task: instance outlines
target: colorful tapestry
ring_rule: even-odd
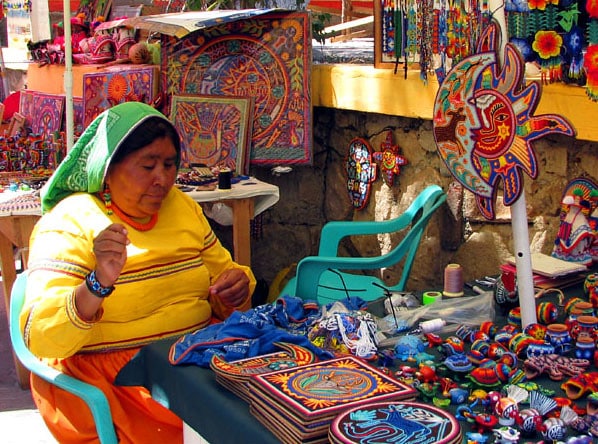
[[[34,114],[33,110],[34,110],[33,100],[35,92],[31,90],[21,90],[20,94],[19,113],[24,116],[25,116],[26,120],[26,126],[31,127],[32,119]]]
[[[85,128],[84,123],[84,116],[83,97],[73,97],[73,112],[74,128],[74,132],[75,136],[80,136]]]
[[[251,129],[252,98],[248,97],[236,97],[192,95],[185,96],[175,95],[172,99],[170,118],[180,135],[182,152],[182,167],[189,167],[194,164],[201,164],[209,167],[228,168],[240,175],[247,174],[246,161],[247,144]]]
[[[162,75],[168,96],[179,94],[193,94],[235,96],[249,96],[254,98],[253,126],[250,159],[251,164],[269,165],[276,164],[310,164],[312,159],[311,90],[310,80],[311,44],[308,13],[304,12],[271,12],[258,17],[231,22],[195,31],[180,39],[163,34],[162,47]]]
[[[65,101],[65,96],[38,92],[35,92],[33,98],[33,108],[35,111],[32,118],[31,125],[33,134],[42,135],[45,139],[49,139],[62,130],[63,116]]]
[[[83,75],[83,124],[86,128],[101,112],[117,104],[132,101],[136,101],[151,104],[158,97],[159,74],[159,67],[151,65],[134,65],[111,67],[96,73],[88,73]]]

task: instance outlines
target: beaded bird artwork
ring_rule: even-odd
[[[499,26],[493,21],[479,40],[477,53],[466,58],[452,68],[440,86],[435,101],[433,113],[434,136],[439,154],[449,170],[458,181],[475,195],[478,208],[485,218],[491,220],[496,216],[494,209],[499,180],[503,182],[503,201],[508,207],[518,200],[523,188],[523,172],[535,179],[538,173],[538,166],[531,142],[552,133],[574,136],[576,131],[567,120],[560,116],[551,114],[533,115],[540,97],[540,85],[537,81],[525,86],[523,61],[516,48],[510,44],[506,44],[503,64],[498,51]]]

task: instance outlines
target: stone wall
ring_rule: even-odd
[[[456,183],[436,152],[431,121],[316,107],[314,111],[314,161],[311,167],[293,167],[292,171],[277,176],[268,168],[252,168],[253,175],[280,187],[280,202],[263,214],[256,238],[252,240],[252,265],[255,273],[272,287],[279,288],[275,278],[283,270],[306,256],[317,252],[320,229],[325,222],[332,220],[380,220],[393,217],[405,209],[417,193],[430,184],[437,184],[447,190]],[[447,204],[434,216],[425,234],[407,286],[411,290],[441,288],[444,267],[450,262],[463,265],[465,279],[498,273],[500,264],[513,253],[512,233],[508,208],[501,210],[499,201],[497,221],[489,222],[480,217],[470,192],[464,192],[462,204],[457,200],[450,208]],[[525,192],[529,223],[529,235],[532,251],[550,253],[559,224],[559,205],[563,191],[570,180],[582,176],[598,181],[598,144],[560,136],[539,139],[534,145],[539,167],[539,177],[534,181],[524,174]],[[345,162],[350,141],[356,136],[369,140],[374,150],[379,150],[388,128],[393,129],[394,139],[409,162],[402,170],[391,189],[381,177],[374,182],[368,206],[363,210],[353,210],[346,191]],[[372,239],[359,238],[343,244],[343,254],[354,255],[377,254],[395,240],[392,236]],[[395,269],[384,270],[383,278],[391,285],[399,276]]]

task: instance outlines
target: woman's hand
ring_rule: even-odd
[[[109,287],[113,286],[120,274],[126,261],[127,256],[126,247],[129,242],[127,235],[127,231],[123,225],[119,224],[112,224],[98,234],[93,243],[93,252],[96,258],[96,280],[104,287]],[[75,289],[75,302],[79,315],[85,320],[90,321],[95,318],[104,300],[91,293],[84,282]]]
[[[249,279],[245,273],[240,269],[236,268],[230,268],[222,273],[219,277],[209,289],[210,296],[217,297],[227,306],[232,307],[236,307],[242,304],[249,296]]]
[[[96,275],[97,279],[102,286],[107,287],[113,286],[120,274],[123,268],[127,258],[126,246],[130,243],[127,235],[127,231],[123,225],[114,223],[110,225],[98,234],[94,240],[93,251],[96,258]]]

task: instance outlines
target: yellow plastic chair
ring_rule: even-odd
[[[285,286],[279,296],[296,296],[306,300],[315,300],[321,305],[350,297],[358,297],[366,301],[373,301],[394,291],[404,291],[424,231],[432,215],[446,201],[446,194],[438,185],[431,185],[424,189],[414,200],[405,212],[395,219],[384,221],[338,221],[328,222],[322,229],[318,255],[305,257],[297,265],[296,274]],[[402,241],[386,254],[372,257],[337,257],[339,243],[344,237],[356,235],[374,235],[394,232],[406,231]],[[401,277],[396,285],[387,287],[383,281],[373,276],[345,272],[340,270],[370,270],[386,268],[397,264],[404,260]]]
[[[15,281],[11,292],[9,326],[11,342],[16,355],[23,365],[33,373],[53,384],[81,398],[90,409],[94,419],[99,439],[102,444],[114,444],[118,443],[112,420],[110,408],[107,399],[102,391],[96,387],[65,374],[47,365],[29,351],[25,343],[19,324],[19,315],[24,304],[27,275],[26,271],[18,275]]]

